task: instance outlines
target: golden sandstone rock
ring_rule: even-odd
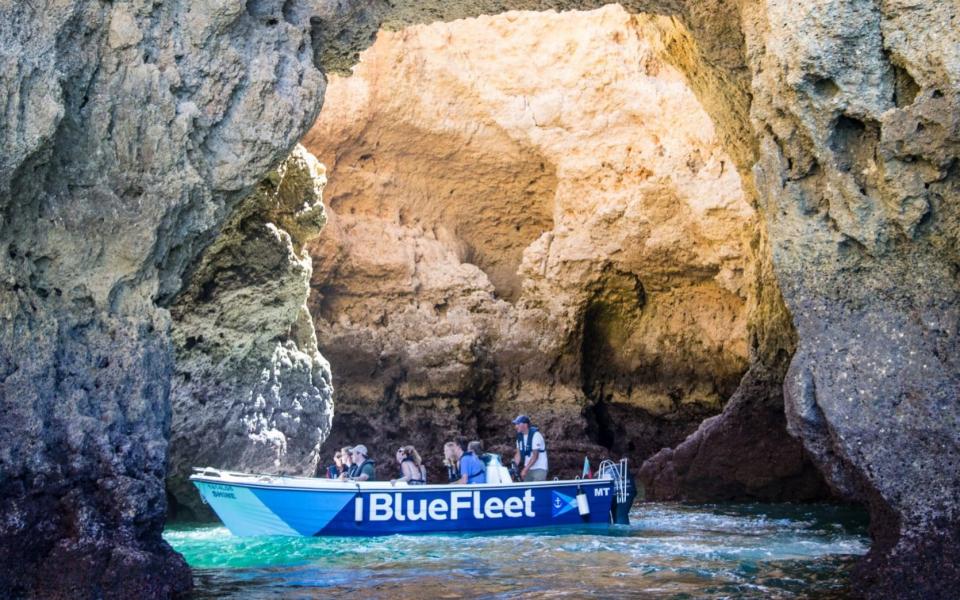
[[[331,168],[327,195],[331,224],[310,248],[315,260],[313,305],[321,351],[335,366],[337,423],[326,448],[340,447],[357,431],[377,431],[376,445],[388,447],[409,439],[436,455],[450,436],[484,437],[489,445],[509,440],[509,419],[518,411],[532,413],[552,436],[551,462],[555,469],[578,468],[584,452],[629,454],[638,464],[661,448],[679,443],[706,416],[717,413],[736,387],[748,361],[747,319],[756,294],[751,239],[756,236],[756,216],[744,196],[736,167],[719,143],[710,120],[680,74],[643,37],[637,21],[618,6],[587,13],[518,13],[382,32],[349,77],[331,77],[323,113],[303,142]]]
[[[187,565],[161,540],[173,351],[168,307],[197,259],[251,189],[284,158],[317,117],[326,84],[321,71],[347,73],[378,31],[507,11],[597,9],[604,0],[290,0],[127,2],[0,2],[0,91],[0,296],[0,590],[36,597],[169,597],[190,587]],[[756,468],[757,457],[809,455],[837,493],[870,506],[874,543],[852,583],[866,597],[951,598],[960,582],[960,492],[958,286],[958,17],[956,3],[931,1],[623,0],[656,55],[683,74],[740,176],[744,199],[757,213],[739,293],[721,278],[712,297],[746,298],[746,375],[723,411],[675,449],[647,462],[652,483],[684,494],[704,489],[699,482],[743,484],[744,467]],[[526,399],[550,397],[567,406],[581,406],[586,393],[574,385],[584,366],[573,359],[539,366],[530,357],[576,357],[556,345],[580,336],[617,349],[658,338],[623,335],[634,312],[616,309],[639,290],[628,267],[590,281],[592,337],[561,329],[586,293],[555,287],[554,275],[578,262],[586,271],[596,266],[597,253],[553,254],[553,238],[562,250],[622,247],[623,262],[649,238],[684,249],[686,241],[638,228],[638,240],[601,237],[575,244],[563,223],[588,223],[595,213],[572,210],[561,185],[577,166],[552,156],[551,133],[564,123],[560,92],[507,112],[543,125],[543,135],[505,139],[509,159],[483,163],[475,181],[495,180],[504,164],[521,168],[498,184],[539,197],[556,184],[555,204],[505,215],[502,222],[521,228],[508,252],[494,252],[484,221],[457,232],[446,216],[410,204],[430,228],[419,229],[405,214],[377,216],[395,228],[364,227],[362,218],[330,236],[332,248],[314,248],[314,257],[334,260],[352,239],[396,238],[394,260],[384,263],[379,250],[351,244],[344,255],[363,259],[320,267],[318,324],[357,340],[355,366],[377,353],[388,368],[357,398],[398,393],[411,399],[447,385],[449,414],[458,414],[459,390],[472,388],[491,401],[480,406],[500,415],[498,365],[508,364]],[[411,347],[412,362],[374,336],[357,339],[366,315],[337,314],[354,301],[320,274],[336,272],[392,282],[391,295],[405,298],[410,326],[432,325]],[[566,408],[542,419],[569,426],[557,439],[582,435],[584,425]],[[517,121],[478,132],[477,143],[522,131]],[[470,292],[457,303],[411,302],[409,281],[430,299]],[[776,487],[781,482],[778,457],[756,472]],[[423,171],[443,175],[443,153],[423,158]],[[527,60],[554,53],[552,31],[542,27],[544,43]],[[475,414],[437,428],[479,429]],[[446,314],[457,327],[435,330],[429,313]],[[465,328],[492,306],[487,322],[508,327]],[[640,279],[646,303],[662,292]],[[423,260],[456,274],[410,268]],[[620,176],[603,167],[598,189]],[[514,332],[548,330],[543,342]],[[784,418],[803,446],[781,434]],[[404,374],[406,363],[435,367]],[[713,448],[726,448],[723,462],[712,461]],[[531,327],[520,318],[557,319]],[[454,126],[441,140],[465,138]],[[474,350],[491,347],[496,360]],[[411,130],[410,146],[424,146]]]

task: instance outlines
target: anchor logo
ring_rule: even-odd
[[[552,516],[557,517],[577,508],[576,498],[554,491],[552,493]]]

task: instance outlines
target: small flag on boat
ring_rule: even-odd
[[[592,479],[592,472],[590,466],[589,457],[585,456],[584,464],[582,473],[581,478],[584,479]]]

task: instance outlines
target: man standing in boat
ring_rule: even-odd
[[[545,439],[536,427],[532,427],[530,418],[525,415],[520,415],[512,421],[517,431],[516,443],[517,449],[515,454],[514,461],[520,471],[520,476],[523,481],[546,481],[548,465],[546,453]]]

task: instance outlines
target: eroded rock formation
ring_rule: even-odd
[[[286,155],[317,115],[325,84],[310,42],[325,31],[363,30],[362,20],[345,18],[335,2],[108,2],[61,0],[0,3],[0,111],[0,406],[0,595],[52,598],[167,597],[191,587],[187,564],[160,539],[166,511],[164,480],[170,417],[169,393],[173,359],[168,311],[163,308],[180,288],[181,275],[253,185]]]
[[[870,597],[950,598],[958,582],[960,472],[955,468],[960,442],[955,424],[960,407],[960,370],[957,363],[957,276],[958,110],[956,6],[933,3],[808,2],[743,3],[728,21],[717,12],[714,33],[738,24],[743,33],[742,60],[752,79],[751,125],[759,143],[754,178],[771,245],[772,265],[797,332],[797,346],[785,384],[788,422],[838,492],[869,504],[875,542],[857,574],[856,587]],[[699,50],[709,56],[713,36],[703,17],[690,13],[685,34],[674,18],[653,20],[680,63]]]
[[[766,30],[766,50],[755,64],[754,118],[768,131],[761,139],[761,157],[755,170],[772,239],[774,265],[797,329],[798,345],[785,384],[789,423],[839,490],[870,503],[875,544],[859,572],[860,582],[877,597],[893,592],[912,597],[951,597],[960,578],[960,400],[960,296],[960,244],[960,168],[960,112],[958,108],[960,31],[954,26],[960,16],[957,5],[854,2],[817,5],[802,13],[787,5],[770,7],[769,22],[786,24]],[[848,56],[858,56],[856,69],[847,63]]]
[[[185,565],[160,539],[172,350],[164,306],[180,289],[180,276],[253,185],[285,156],[314,118],[324,87],[315,62],[343,72],[370,41],[381,21],[392,27],[519,9],[592,8],[605,2],[510,0],[169,2],[52,0],[0,3],[0,88],[6,100],[0,125],[0,319],[0,587],[11,595],[140,597],[169,595],[190,585]],[[756,260],[756,305],[748,326],[751,360],[770,367],[755,373],[773,386],[792,349],[781,334],[780,290],[796,327],[796,347],[786,384],[789,422],[837,490],[870,503],[876,541],[855,583],[871,597],[950,598],[960,581],[958,433],[957,297],[960,106],[958,8],[951,2],[753,0],[692,2],[626,1],[628,10],[650,12],[648,35],[695,91],[762,216]],[[511,347],[519,373],[538,343],[529,338]],[[441,348],[447,339],[430,334],[417,348]],[[486,303],[494,287],[480,284],[470,296]],[[559,363],[555,373],[577,373],[579,366]],[[736,420],[733,401],[719,419]]]
[[[639,34],[639,24],[618,6],[589,13],[521,13],[382,33],[349,78],[333,78],[322,115],[304,142],[331,167],[331,225],[315,246],[314,305],[321,349],[332,362],[338,390],[334,432],[326,449],[351,441],[376,441],[383,450],[410,440],[437,457],[446,438],[477,436],[501,444],[512,436],[509,420],[519,411],[529,411],[548,431],[555,473],[582,463],[583,455],[628,454],[638,463],[663,447],[677,444],[732,394],[748,364],[747,315],[754,300],[751,240],[758,228],[732,161],[720,148],[709,119],[677,71],[665,63]]]
[[[178,516],[208,515],[188,478],[192,467],[209,465],[248,472],[314,472],[318,447],[329,430],[332,408],[329,364],[318,352],[312,319],[306,306],[312,262],[302,246],[319,233],[326,220],[321,199],[325,181],[324,166],[299,145],[288,159],[258,185],[253,194],[241,202],[212,245],[204,251],[171,308],[176,362],[171,393],[172,417],[167,489],[177,502]]]
[[[763,368],[754,374],[775,387],[793,348],[785,338],[768,334],[781,329],[780,290],[796,327],[796,347],[787,381],[788,418],[837,491],[870,503],[876,541],[858,576],[857,586],[870,596],[949,597],[960,578],[956,570],[960,485],[954,459],[960,446],[954,423],[958,409],[957,324],[957,165],[958,107],[956,6],[940,2],[775,2],[629,3],[629,8],[661,15],[645,21],[668,61],[682,71],[714,121],[725,146],[743,174],[746,192],[757,199],[764,218],[759,248],[758,310],[751,339]],[[557,7],[551,2],[401,2],[386,20],[392,27],[518,8]],[[736,421],[732,411],[720,417]]]

